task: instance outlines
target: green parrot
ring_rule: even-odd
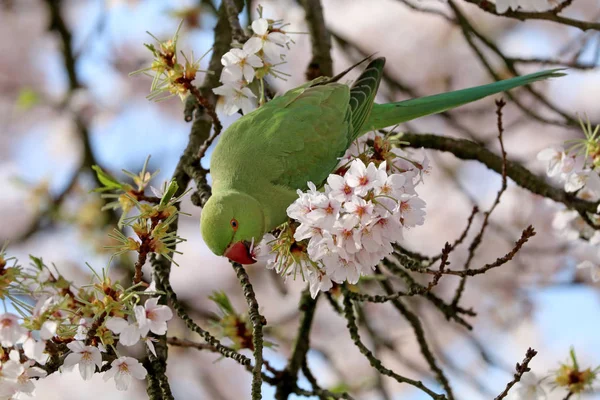
[[[260,241],[264,235],[287,220],[286,209],[298,197],[297,189],[306,190],[309,180],[319,186],[335,168],[338,162],[355,139],[368,132],[391,126],[420,117],[441,112],[505,91],[540,80],[565,75],[554,69],[471,88],[388,104],[375,104],[374,100],[382,75],[385,59],[378,58],[371,61],[352,87],[337,82],[345,72],[331,79],[318,79],[291,90],[238,119],[222,135],[211,156],[210,171],[213,180],[212,194],[201,212],[201,228],[203,239],[212,252],[242,264],[251,264],[255,262],[251,252],[251,243]]]

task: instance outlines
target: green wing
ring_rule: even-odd
[[[373,107],[374,101],[382,76],[383,68],[385,64],[385,58],[377,58],[368,64],[366,68],[353,85],[350,92],[350,109],[351,113],[350,118],[352,124],[351,137],[351,141],[357,138],[362,131],[362,127],[369,116]]]
[[[424,116],[443,112],[456,107],[481,99],[490,95],[506,91],[541,80],[566,75],[559,69],[553,69],[513,78],[489,84],[461,90],[393,103],[383,104],[375,104],[368,120],[361,128],[362,133],[391,126]]]
[[[270,135],[270,139],[279,141],[281,147],[274,148],[280,167],[277,171],[279,175],[272,179],[272,183],[295,189],[306,187],[307,182],[311,181],[318,185],[325,180],[338,163],[338,158],[342,156],[351,142],[348,137],[350,127],[347,118],[348,113],[349,89],[345,84],[331,83],[326,85],[308,88],[282,110],[277,111],[284,127],[284,131]],[[285,140],[280,142],[279,134],[285,134]]]
[[[249,192],[255,190],[258,183],[267,183],[288,188],[293,192],[299,188],[305,188],[308,180],[320,184],[337,164],[337,158],[341,156],[349,145],[348,132],[350,123],[346,120],[350,91],[347,85],[334,83],[313,87],[304,86],[292,90],[239,119],[224,132],[211,157],[211,173],[215,184],[243,189]]]
[[[370,114],[382,75],[382,71],[385,64],[385,58],[379,58],[370,62],[350,89],[345,85],[332,82],[328,83],[316,82],[286,105],[285,112],[289,113],[289,119],[296,118],[299,125],[289,128],[287,135],[293,137],[291,145],[283,149],[285,156],[280,158],[283,167],[280,176],[273,180],[274,183],[294,188],[304,188],[309,180],[318,185],[324,181],[338,163],[338,158],[342,156],[352,141],[359,136],[362,126]],[[347,72],[345,70],[340,77]]]

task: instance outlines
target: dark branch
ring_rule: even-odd
[[[458,158],[465,160],[475,160],[480,162],[498,173],[502,173],[502,158],[476,143],[468,140],[451,138],[432,134],[422,134],[406,133],[402,135],[402,140],[409,142],[411,147],[420,148],[420,147],[449,152]],[[549,198],[581,213],[596,213],[597,203],[580,199],[560,189],[553,187],[521,165],[507,159],[506,166],[506,174],[517,184],[533,193]]]
[[[309,81],[321,76],[333,76],[333,64],[331,56],[331,38],[325,24],[322,6],[320,0],[300,0],[305,11],[311,37],[313,57],[306,71],[306,77]]]
[[[277,386],[277,391],[275,395],[275,400],[285,400],[292,392],[296,384],[298,373],[306,359],[306,355],[310,347],[310,333],[318,298],[312,299],[310,292],[307,288],[303,293],[300,300],[299,309],[303,314],[298,331],[292,354]]]
[[[572,0],[567,1],[557,8],[556,9],[544,12],[535,12],[515,11],[509,10],[503,14],[498,13],[496,12],[494,3],[486,0],[463,0],[469,3],[476,5],[482,10],[490,14],[508,18],[517,19],[521,21],[532,20],[542,20],[555,22],[563,25],[570,26],[580,29],[583,31],[592,30],[600,30],[600,23],[583,21],[557,15],[566,6],[571,4]]]

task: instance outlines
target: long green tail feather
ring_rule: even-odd
[[[490,95],[502,92],[538,81],[554,77],[564,76],[566,74],[559,72],[563,69],[553,69],[500,81],[489,84],[461,90],[393,103],[383,104],[374,104],[367,122],[361,128],[361,134],[374,130],[381,129],[424,116],[439,113],[481,99]]]

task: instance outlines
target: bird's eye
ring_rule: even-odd
[[[235,232],[238,228],[238,221],[234,218],[235,219],[231,219],[230,224],[230,225]]]

